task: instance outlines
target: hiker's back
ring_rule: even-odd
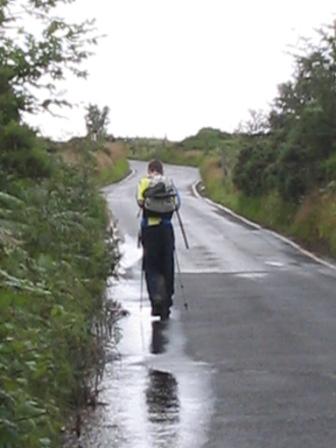
[[[146,189],[143,194],[144,198],[143,208],[146,213],[151,216],[157,216],[172,215],[174,211],[178,208],[178,201],[177,192],[172,180],[158,173],[157,175],[149,177],[148,187]]]
[[[142,177],[138,183],[137,192],[137,202],[142,211],[141,228],[141,240],[143,247],[143,261],[142,265],[145,272],[146,285],[151,305],[151,314],[154,316],[160,316],[162,320],[168,319],[170,313],[170,309],[173,303],[172,299],[174,292],[174,253],[175,243],[174,230],[171,218],[174,212],[178,210],[180,205],[180,199],[176,189],[172,181],[163,175],[163,168],[162,163],[158,160],[152,160],[148,165],[147,172],[147,176]]]

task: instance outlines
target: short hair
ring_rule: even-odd
[[[161,161],[157,159],[153,159],[155,160],[150,161],[148,165],[148,171],[154,172],[153,171],[157,172],[162,175],[163,173],[163,166]]]

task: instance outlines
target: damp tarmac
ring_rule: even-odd
[[[213,399],[211,391],[211,370],[206,363],[195,362],[186,355],[184,349],[185,341],[178,312],[174,309],[169,320],[163,322],[151,316],[147,295],[143,288],[141,297],[141,283],[138,252],[131,241],[126,240],[123,247],[127,246],[121,269],[121,277],[108,289],[112,299],[117,299],[128,313],[119,323],[118,331],[120,338],[116,352],[107,353],[108,361],[100,388],[99,406],[87,416],[79,443],[82,448],[157,448],[174,447],[179,448],[202,447],[206,439],[206,430],[213,406]]]
[[[197,169],[167,165],[167,174],[174,179],[182,197],[181,214],[190,249],[185,248],[179,225],[175,222],[177,274],[175,304],[171,319],[165,324],[151,317],[144,285],[141,296],[140,260],[142,255],[136,244],[139,223],[133,201],[137,182],[147,166],[143,163],[132,162],[133,175],[124,181],[106,188],[104,194],[121,234],[123,254],[120,279],[108,290],[114,300],[118,300],[129,313],[119,322],[121,338],[116,350],[109,352],[99,400],[101,404],[85,420],[80,442],[82,448],[270,448],[329,448],[335,446],[336,430],[336,364],[335,351],[336,329],[336,267],[301,249],[291,242],[265,229],[257,229],[217,212],[215,205],[191,194],[190,186],[199,180]]]

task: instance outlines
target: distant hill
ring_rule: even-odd
[[[187,137],[178,145],[185,149],[193,149],[208,150],[219,149],[223,143],[231,139],[232,139],[232,134],[217,129],[206,127],[199,130],[197,134],[194,136]]]

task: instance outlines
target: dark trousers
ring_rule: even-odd
[[[174,293],[174,253],[175,245],[173,228],[171,224],[159,224],[161,225],[147,226],[142,228],[142,242],[144,251],[143,266],[145,273],[146,283],[149,296],[151,303],[158,295],[162,296],[162,290],[164,297],[161,298],[166,301],[167,305],[171,307],[172,301],[171,297]]]

